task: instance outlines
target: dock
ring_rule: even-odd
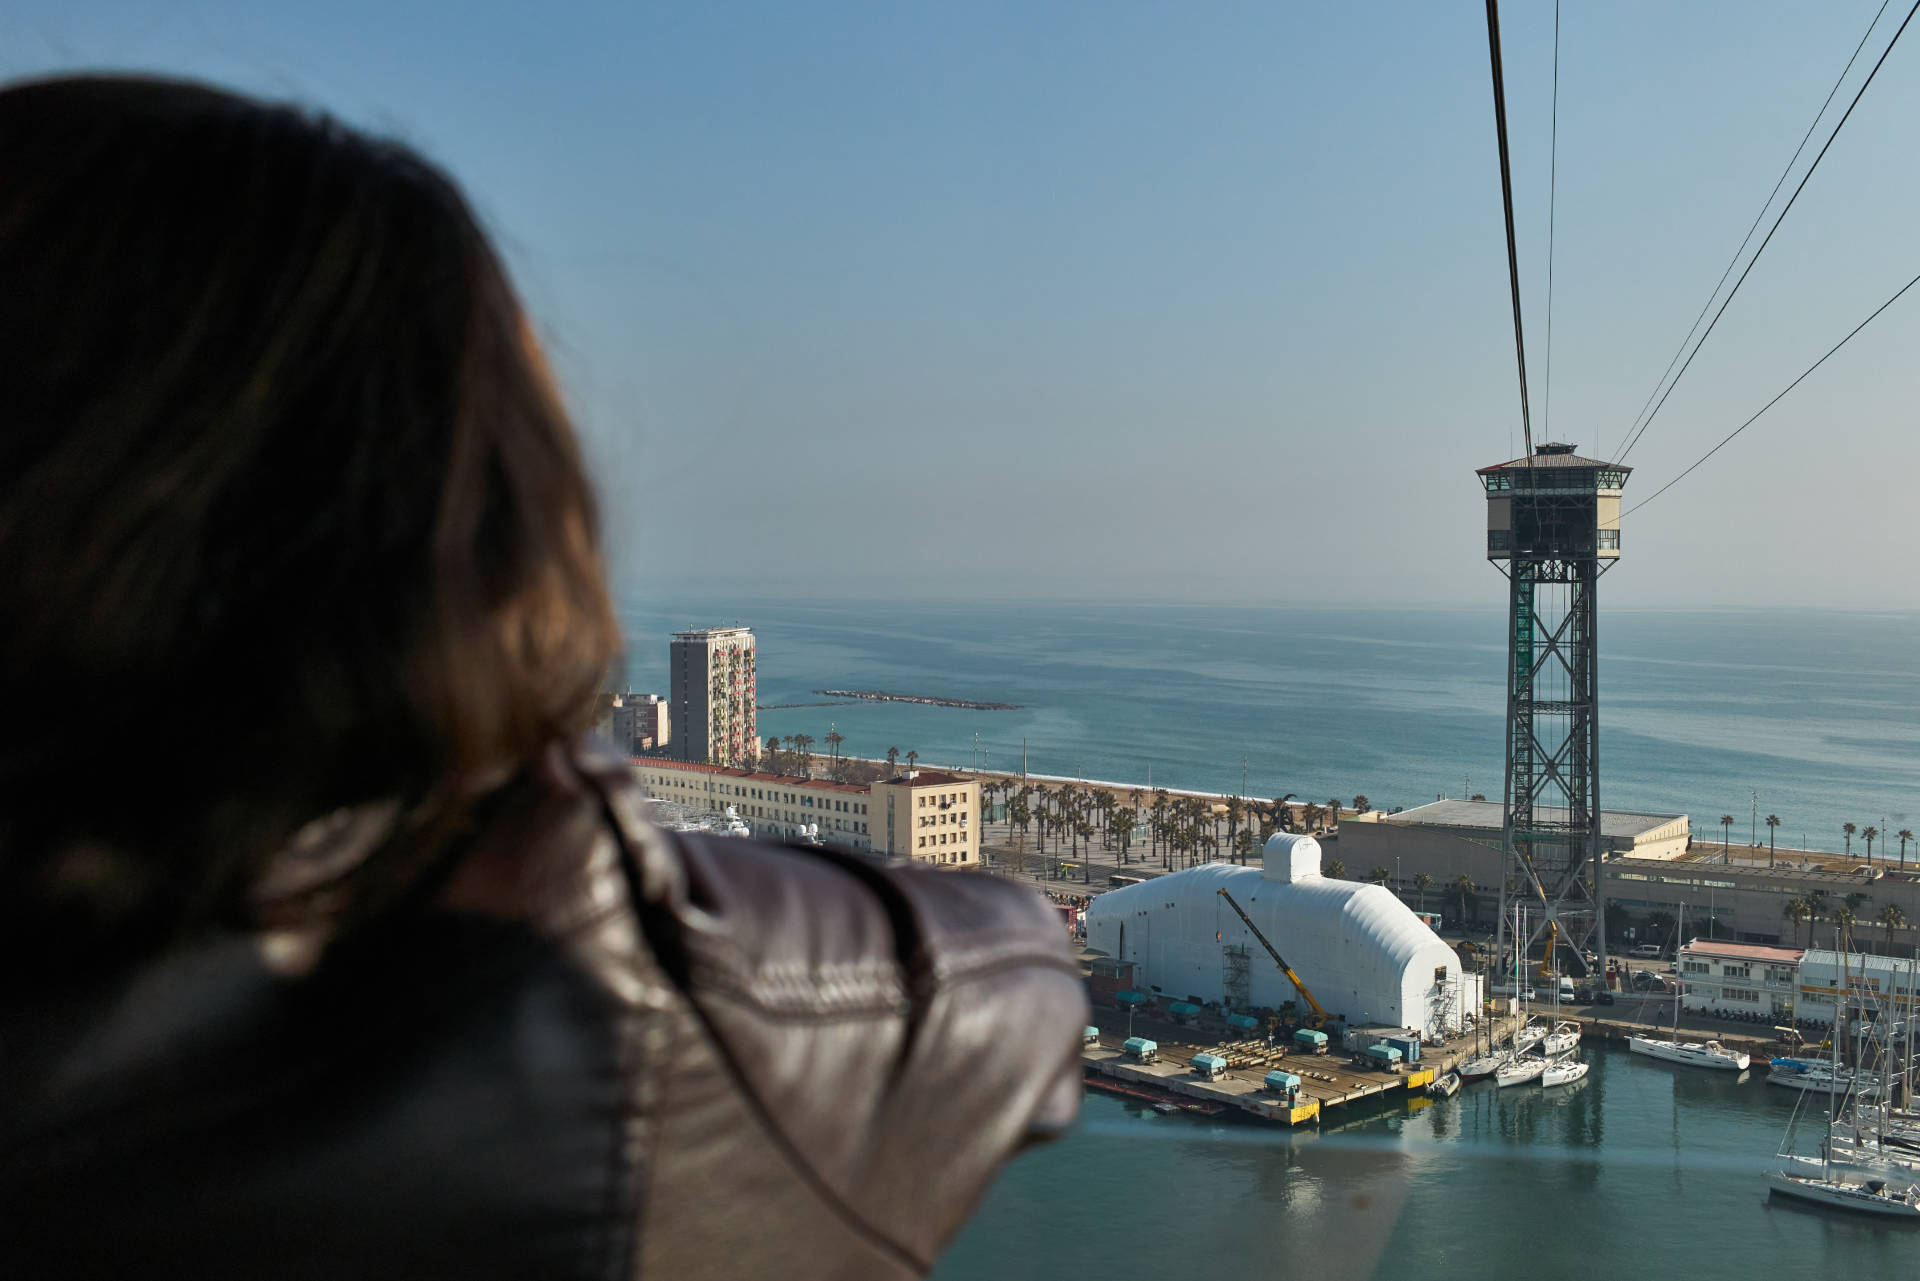
[[[1324,1112],[1359,1103],[1421,1096],[1426,1084],[1476,1053],[1475,1040],[1470,1034],[1424,1050],[1417,1064],[1392,1072],[1355,1066],[1342,1050],[1323,1055],[1296,1051],[1285,1045],[1268,1046],[1262,1039],[1208,1041],[1191,1027],[1137,1016],[1130,1022],[1118,1011],[1098,1010],[1095,1024],[1100,1030],[1099,1040],[1083,1047],[1082,1065],[1089,1088],[1212,1115],[1235,1111],[1262,1122],[1290,1126],[1316,1122]],[[1276,1068],[1301,1077],[1298,1101],[1294,1106],[1264,1085],[1265,1073]],[[1229,1061],[1226,1073],[1210,1081],[1195,1073],[1189,1060],[1199,1053],[1215,1054]],[[1152,1038],[1158,1045],[1156,1060],[1144,1063],[1127,1055],[1123,1047],[1129,1034]],[[1505,1032],[1506,1019],[1495,1030]]]

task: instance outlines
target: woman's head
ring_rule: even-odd
[[[306,817],[356,800],[445,796],[482,771],[517,764],[582,723],[616,649],[590,493],[574,441],[499,261],[454,184],[413,152],[309,113],[181,82],[108,76],[43,80],[0,90],[0,595],[0,894],[15,902],[68,894],[73,848],[108,849],[128,915],[158,929],[236,893],[268,847]]]

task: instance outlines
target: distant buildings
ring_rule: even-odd
[[[720,812],[731,806],[757,836],[768,839],[795,839],[814,829],[820,842],[953,870],[979,867],[979,784],[974,780],[942,772],[908,771],[866,786],[782,776],[701,763],[658,758],[635,758],[634,773],[653,796],[697,809]]]
[[[752,765],[758,758],[757,716],[756,641],[750,629],[743,627],[695,629],[673,634],[670,647],[670,716],[674,731],[671,753],[676,759],[738,768]]]
[[[613,743],[618,750],[629,755],[641,755],[664,749],[671,741],[671,727],[667,701],[658,694],[638,694],[629,691],[620,694],[602,693],[596,706],[595,733]]]

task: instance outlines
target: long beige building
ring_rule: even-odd
[[[751,629],[743,627],[696,629],[673,634],[670,646],[670,718],[673,728],[671,753],[675,759],[739,768],[751,766],[759,757],[760,745],[757,733],[757,645]]]
[[[657,758],[633,758],[634,773],[653,796],[696,809],[723,813],[730,806],[758,837],[776,840],[802,839],[811,830],[822,843],[883,854],[892,860],[911,861],[954,870],[979,867],[979,786],[976,780],[936,771],[908,771],[866,786],[790,777],[700,763]]]

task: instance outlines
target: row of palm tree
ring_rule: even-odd
[[[1794,925],[1807,924],[1807,946],[1812,947],[1814,922],[1825,920],[1848,931],[1857,923],[1859,910],[1870,901],[1871,896],[1863,892],[1851,892],[1838,901],[1831,901],[1823,891],[1815,889],[1784,904],[1782,914]],[[1895,931],[1909,928],[1909,923],[1902,909],[1895,904],[1885,904],[1872,920],[1882,928],[1884,941],[1891,943]]]
[[[1323,808],[1313,802],[1295,806],[1293,793],[1263,803],[1234,795],[1221,802],[1195,795],[1176,796],[1165,788],[1129,790],[1123,799],[1108,789],[1068,783],[1053,786],[1006,778],[982,783],[982,797],[989,820],[998,810],[1023,841],[1032,832],[1044,857],[1050,837],[1057,857],[1092,852],[1097,837],[1101,849],[1115,853],[1122,866],[1133,862],[1135,834],[1144,830],[1148,842],[1143,862],[1158,860],[1166,871],[1224,856],[1244,864],[1275,831],[1316,830],[1337,821],[1343,805],[1335,798]],[[1353,797],[1355,811],[1367,808],[1366,796]],[[1091,880],[1090,866],[1084,869],[1084,879]]]

